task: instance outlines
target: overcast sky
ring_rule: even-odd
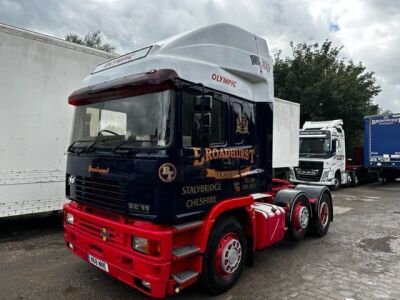
[[[283,48],[285,55],[290,55],[289,42],[320,42],[330,38],[336,46],[344,46],[341,55],[356,62],[363,62],[368,71],[374,71],[382,91],[375,101],[384,109],[400,112],[400,0],[366,0],[362,1],[340,0],[268,0],[196,0],[136,0],[0,0],[0,22],[63,38],[68,33],[86,34],[100,29],[109,43],[116,45],[116,51],[121,54],[157,41],[178,33],[213,23],[226,22],[240,26],[267,39],[270,48],[274,53]]]

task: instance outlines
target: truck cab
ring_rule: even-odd
[[[330,192],[324,187],[294,187],[288,181],[272,179],[273,107],[273,87],[272,60],[265,40],[240,28],[227,24],[217,24],[190,31],[132,52],[97,66],[69,98],[69,103],[75,107],[71,143],[68,149],[66,183],[66,197],[72,201],[64,206],[64,223],[66,246],[75,254],[112,276],[147,295],[157,298],[175,294],[196,282],[200,282],[203,290],[216,295],[224,292],[237,283],[246,262],[250,266],[256,250],[261,250],[286,238],[299,242],[309,231],[322,238],[327,232],[334,215]]]
[[[335,189],[339,188],[343,184],[347,184],[349,180],[346,170],[345,134],[342,126],[344,121],[340,120],[332,120],[334,121],[312,122],[305,122],[300,132],[299,166],[291,169],[290,174],[290,181],[297,184],[303,183],[330,186]]]

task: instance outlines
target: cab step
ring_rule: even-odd
[[[175,275],[172,275],[173,279],[180,285],[182,285],[191,280],[195,278],[199,275],[199,273],[191,270],[187,270],[179,273]]]
[[[188,256],[193,255],[200,252],[200,248],[196,246],[192,245],[186,245],[181,247],[175,248],[173,249],[172,253],[175,257],[176,259],[180,259]]]
[[[199,227],[203,225],[204,223],[204,222],[200,220],[201,221],[195,221],[179,224],[174,225],[172,226],[175,230],[176,231],[180,232],[194,229]]]

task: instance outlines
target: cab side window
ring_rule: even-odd
[[[226,136],[227,105],[224,101],[213,99],[211,114],[211,131],[209,139],[210,146],[217,145],[225,144],[227,139]],[[182,99],[182,142],[184,147],[192,147],[192,139],[193,119],[195,111],[194,108],[194,100],[196,95],[188,92],[184,92]]]
[[[192,130],[193,126],[194,106],[194,99],[195,95],[193,94],[187,93],[183,93],[182,102],[182,142],[184,147],[191,147],[192,145]]]
[[[234,135],[234,141],[233,141],[235,145],[242,145],[244,142],[244,136],[240,130],[240,125],[239,123],[243,114],[243,106],[240,104],[235,102],[231,102],[232,116],[232,117],[234,124],[233,123],[234,132],[233,137]]]
[[[231,97],[231,103],[230,101],[231,111],[231,121],[233,141],[232,141],[234,145],[252,145],[256,144],[255,138],[254,119],[255,121],[254,105],[250,103]]]
[[[227,107],[226,103],[220,100],[214,99],[213,100],[211,115],[211,131],[209,141],[211,145],[218,145],[226,143],[226,127],[227,111]]]

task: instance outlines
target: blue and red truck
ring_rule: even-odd
[[[152,297],[159,298],[175,294],[198,281],[204,290],[212,294],[220,294],[232,287],[239,279],[245,264],[251,265],[255,251],[261,250],[286,238],[299,242],[308,231],[321,238],[327,233],[333,217],[332,197],[327,187],[299,186],[295,188],[286,181],[272,178],[273,119],[274,115],[272,61],[265,39],[239,28],[226,24],[216,24],[185,33],[127,54],[97,66],[68,100],[75,108],[71,142],[67,156],[66,195],[72,201],[64,206],[64,224],[66,245],[73,253],[130,286]]]
[[[393,181],[400,176],[400,114],[386,114],[382,115],[365,116],[364,120],[364,167],[379,171],[381,177],[383,182],[388,182]]]

